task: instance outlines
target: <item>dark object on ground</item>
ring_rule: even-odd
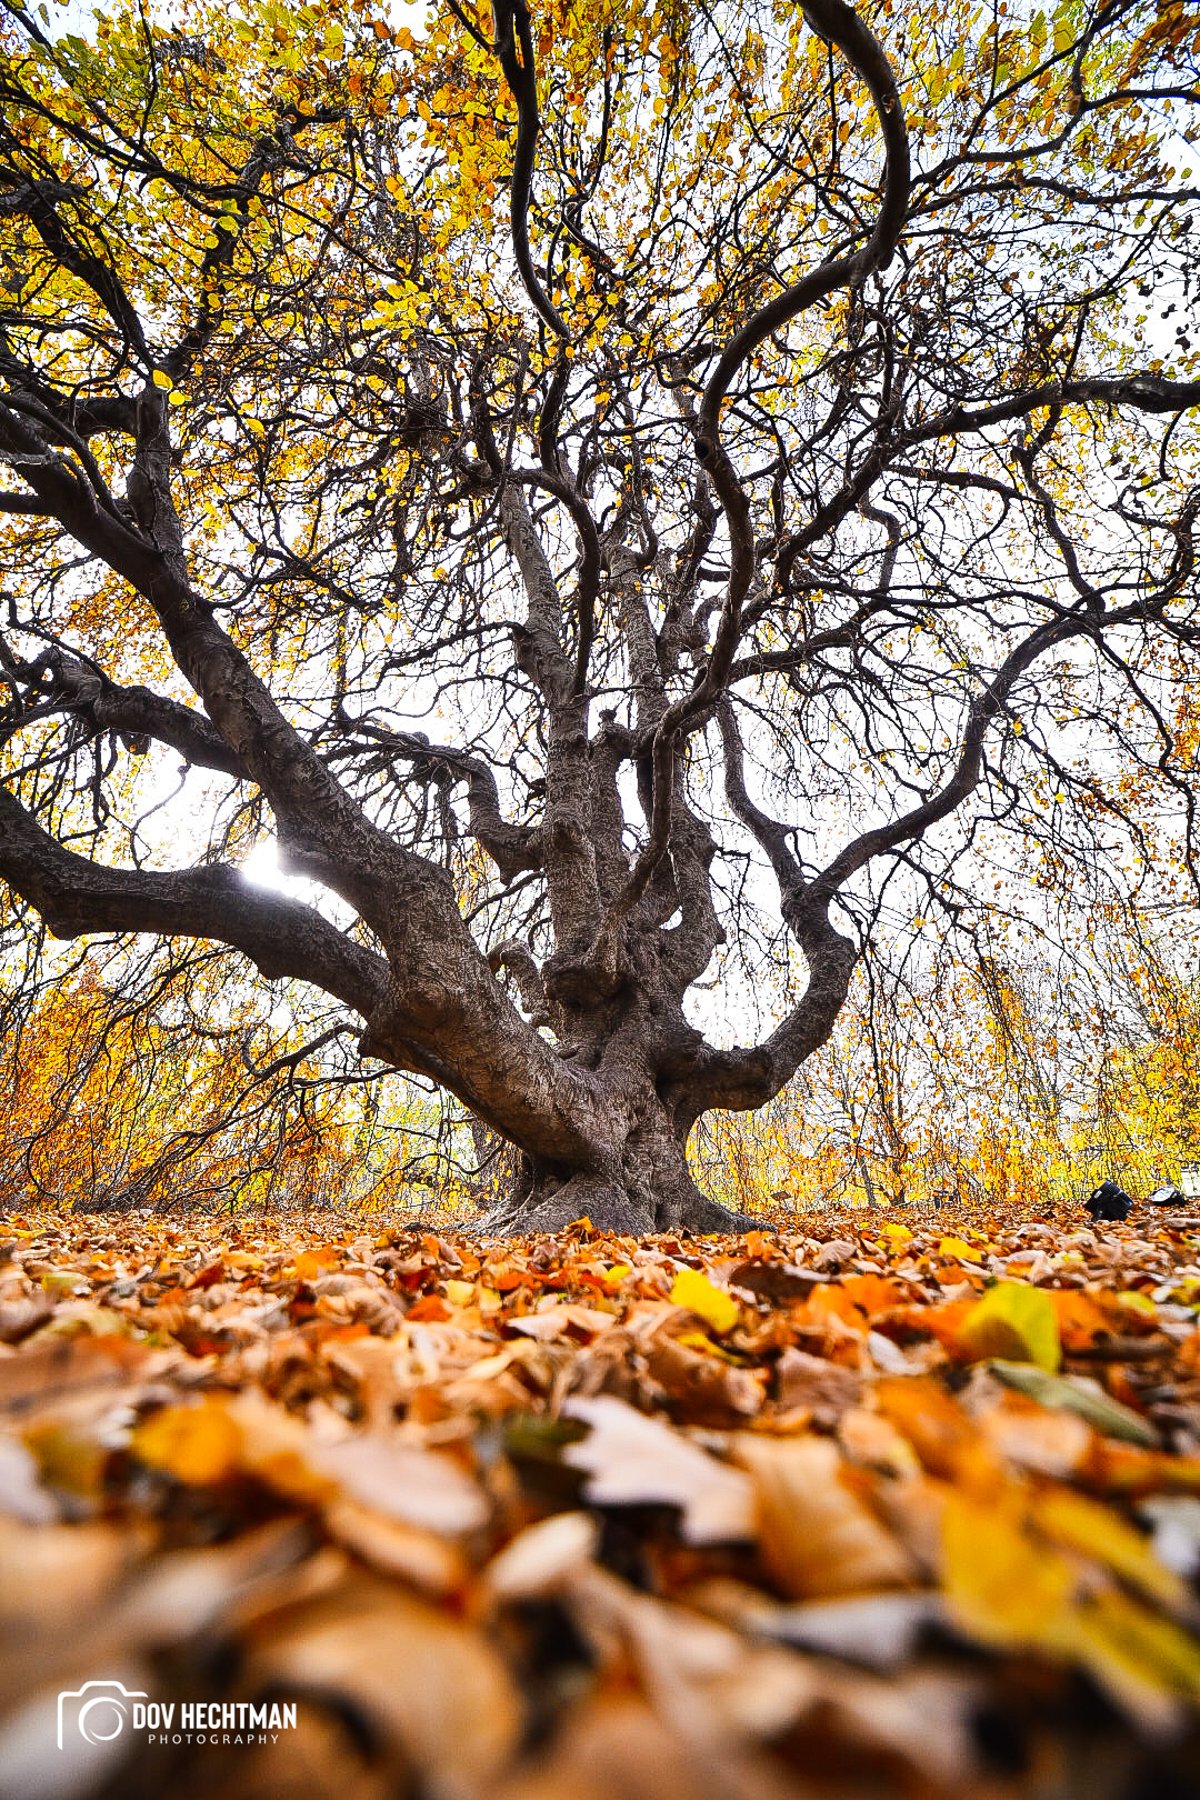
[[[1178,1187],[1168,1183],[1154,1190],[1148,1197],[1148,1203],[1155,1206],[1172,1207],[1182,1206],[1186,1204],[1185,1197]]]
[[[1122,1222],[1128,1217],[1133,1205],[1131,1198],[1114,1182],[1106,1180],[1095,1189],[1085,1203],[1085,1209],[1095,1222]]]

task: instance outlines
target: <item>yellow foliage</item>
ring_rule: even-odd
[[[669,1295],[673,1304],[686,1308],[705,1320],[715,1330],[721,1333],[731,1330],[739,1322],[740,1314],[738,1306],[725,1291],[715,1286],[703,1272],[685,1268],[677,1274]]]
[[[1057,1315],[1050,1297],[1043,1290],[1014,1282],[1001,1282],[981,1299],[958,1328],[956,1341],[961,1351],[974,1360],[995,1357],[1030,1362],[1052,1373],[1057,1370],[1062,1359]]]

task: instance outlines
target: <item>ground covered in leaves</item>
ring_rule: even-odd
[[[452,1800],[892,1800],[957,1796],[1159,1800],[1200,1793],[1200,1328],[1200,1220],[1169,1213],[1118,1227],[827,1220],[737,1240],[616,1239],[581,1222],[560,1237],[493,1241],[331,1221],[117,1220],[25,1214],[0,1224],[0,1797],[144,1796]]]

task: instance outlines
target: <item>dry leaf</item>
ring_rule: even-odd
[[[716,1286],[700,1271],[684,1268],[677,1274],[670,1293],[670,1299],[673,1304],[687,1309],[699,1316],[716,1331],[723,1334],[733,1329],[740,1320],[739,1308],[726,1291]]]
[[[786,1595],[797,1598],[838,1595],[909,1584],[915,1575],[914,1565],[902,1545],[842,1482],[842,1459],[836,1446],[823,1438],[805,1437],[777,1440],[743,1434],[737,1441],[736,1453],[753,1478],[759,1545],[765,1565]]]
[[[563,1450],[563,1461],[588,1473],[587,1496],[596,1505],[665,1504],[680,1508],[681,1532],[686,1541],[696,1544],[746,1539],[754,1535],[754,1513],[751,1482],[742,1470],[723,1464],[669,1426],[645,1416],[612,1395],[598,1395],[593,1398],[573,1398],[563,1410],[568,1417],[582,1419],[590,1428],[588,1438]]]

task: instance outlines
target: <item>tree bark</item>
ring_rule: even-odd
[[[520,1158],[511,1192],[479,1222],[485,1231],[557,1232],[584,1216],[600,1229],[628,1235],[673,1231],[701,1234],[747,1230],[757,1221],[725,1207],[699,1190],[688,1164],[684,1123],[650,1088],[615,1110],[624,1126],[623,1137],[615,1133],[599,1168],[569,1169],[526,1154]]]

